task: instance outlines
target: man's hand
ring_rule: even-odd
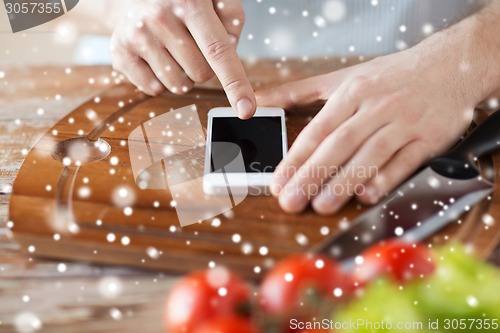
[[[158,95],[167,89],[174,93],[181,94],[188,92],[195,84],[204,82],[216,75],[222,84],[230,103],[242,119],[250,118],[254,114],[256,107],[255,96],[236,52],[236,47],[244,22],[244,13],[240,0],[214,2],[207,0],[137,0],[118,21],[112,36],[111,47],[114,68],[126,75],[128,79],[147,94]]]
[[[319,101],[327,103],[299,135],[290,150],[288,155],[276,169],[271,189],[272,193],[279,197],[279,203],[286,212],[299,213],[311,202],[314,209],[321,214],[330,214],[336,212],[353,196],[365,203],[375,203],[411,174],[426,160],[441,153],[459,139],[471,122],[474,108],[488,93],[492,87],[487,78],[498,72],[498,67],[488,63],[484,49],[479,52],[484,58],[473,56],[476,51],[471,45],[475,43],[479,51],[480,47],[477,39],[472,42],[473,37],[463,38],[465,31],[459,31],[454,35],[434,36],[411,49],[336,72],[286,84],[273,89],[257,92],[258,104],[291,108]],[[469,35],[475,32],[477,25],[474,21]]]

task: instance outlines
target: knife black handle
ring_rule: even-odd
[[[492,114],[480,124],[463,140],[451,150],[445,154],[439,157],[434,159],[430,162],[430,166],[433,170],[441,175],[454,179],[469,179],[479,176],[479,171],[476,166],[475,160],[483,155],[488,154],[500,149],[500,110]]]

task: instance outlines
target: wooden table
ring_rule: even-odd
[[[60,118],[92,96],[112,85],[118,76],[108,67],[39,67],[35,68],[1,68],[5,75],[0,81],[0,276],[0,332],[16,332],[15,323],[42,327],[41,331],[54,333],[61,332],[162,332],[162,312],[164,296],[177,277],[162,272],[142,271],[124,267],[107,267],[81,263],[40,260],[21,253],[18,247],[9,237],[8,209],[9,195],[16,174],[28,151],[43,134]],[[326,62],[318,61],[305,64],[298,62],[272,62],[247,64],[248,71],[253,74],[252,80],[257,87],[328,71],[344,66],[344,61],[336,60]],[[500,248],[489,259],[500,263]],[[358,60],[350,60],[351,65]]]

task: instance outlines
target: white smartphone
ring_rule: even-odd
[[[288,149],[284,110],[280,108],[266,107],[259,107],[253,117],[247,120],[239,119],[232,108],[228,107],[212,108],[208,114],[207,139],[204,170],[203,189],[206,194],[211,195],[226,194],[228,189],[234,194],[247,194],[254,195],[269,194],[269,187],[273,173],[277,165],[286,155]]]

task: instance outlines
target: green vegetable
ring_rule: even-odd
[[[466,252],[463,246],[458,244],[454,244],[439,249],[436,253],[437,268],[435,274],[427,281],[419,283],[416,287],[416,296],[422,306],[421,311],[426,317],[443,319],[448,318],[496,318],[500,321],[500,271],[496,268],[478,260]]]
[[[367,326],[352,327],[338,331],[363,333],[370,332],[500,332],[498,328],[490,327],[493,322],[500,322],[500,270],[474,258],[461,244],[453,244],[435,250],[436,272],[430,277],[402,286],[398,286],[388,279],[379,279],[372,282],[366,287],[361,296],[340,308],[333,314],[333,321],[340,323],[361,320],[380,324],[378,328]],[[445,328],[445,324],[464,325],[461,329]],[[384,322],[392,322],[392,327],[379,327]],[[489,322],[490,328],[481,327],[485,322]],[[404,329],[395,325],[408,325]],[[438,323],[437,327],[429,323]]]
[[[371,332],[403,332],[397,327],[398,323],[405,323],[422,322],[422,318],[417,310],[411,295],[405,289],[401,290],[388,279],[378,279],[371,283],[364,291],[363,295],[358,299],[350,303],[333,317],[338,324],[355,322],[360,324],[345,330],[341,330],[341,332],[356,332],[360,333]],[[423,331],[417,327],[403,330],[408,333],[419,332]],[[363,320],[366,324],[362,324]]]

